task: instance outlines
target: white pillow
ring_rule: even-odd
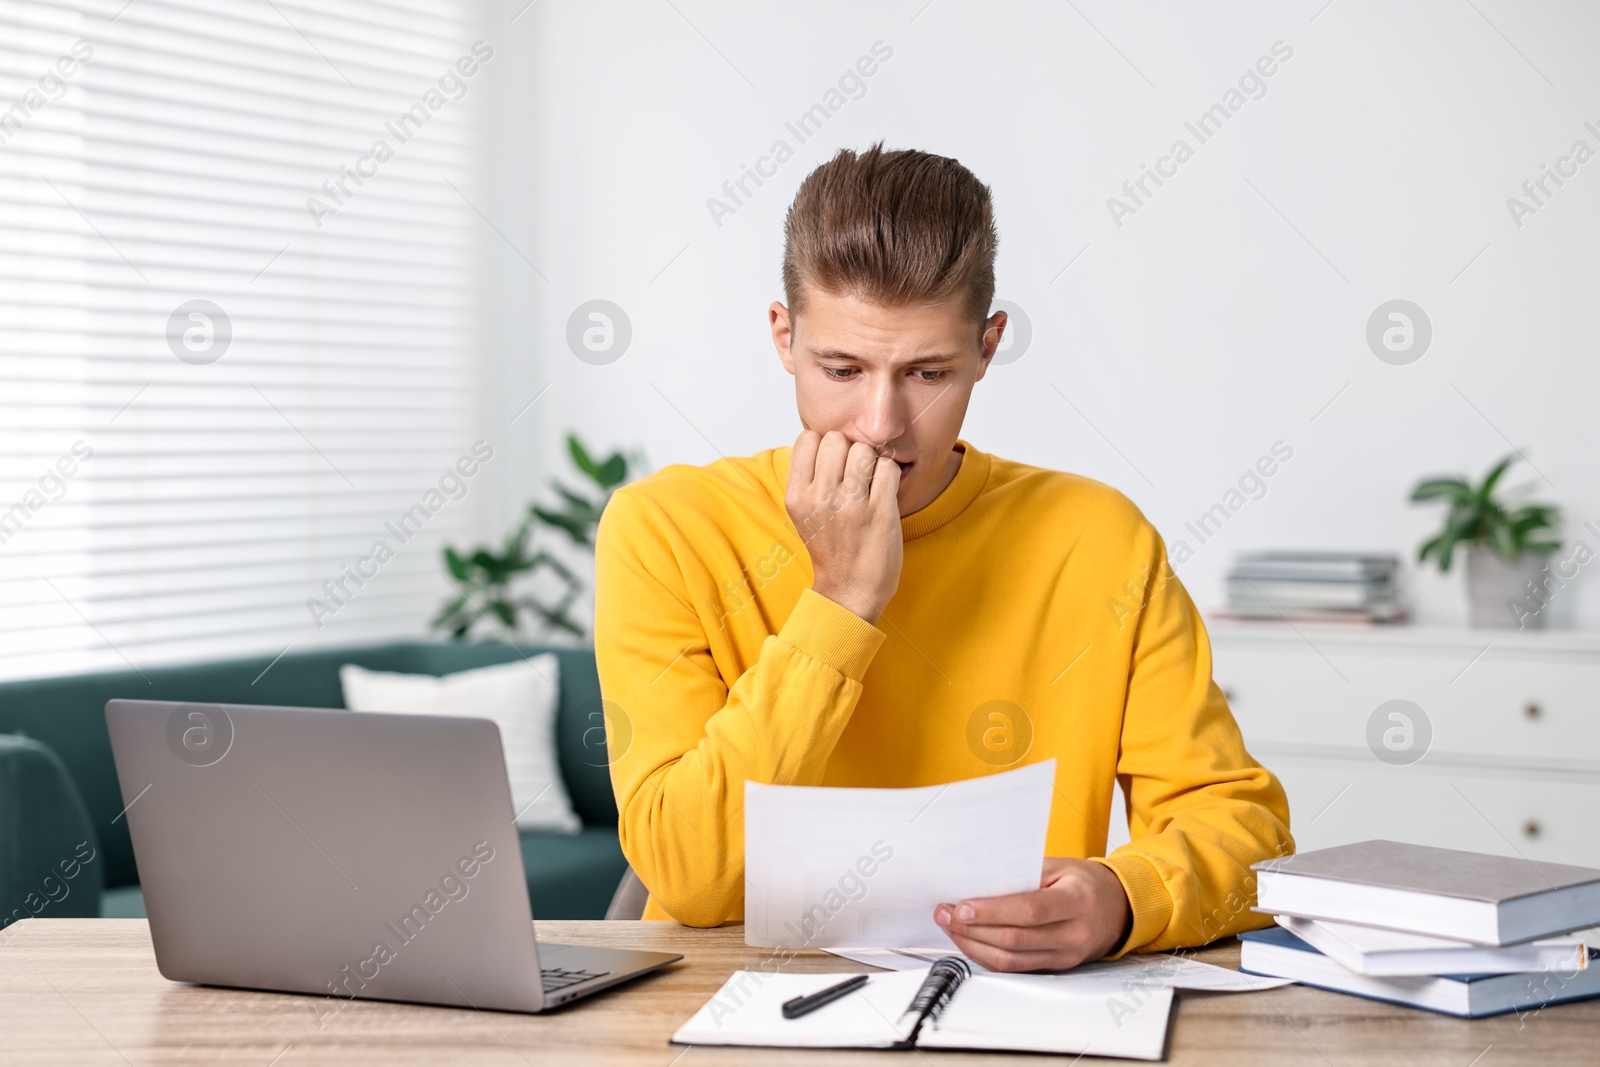
[[[340,678],[346,707],[351,710],[430,714],[491,719],[500,728],[517,828],[576,833],[582,824],[574,812],[560,774],[555,745],[555,723],[559,697],[557,656],[546,652],[523,661],[468,670],[441,677],[372,671],[350,663],[340,667]]]

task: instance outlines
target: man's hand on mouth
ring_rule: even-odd
[[[897,589],[903,561],[903,544],[898,499],[901,465],[889,456],[879,455],[869,443],[851,441],[839,430],[820,434],[808,429],[800,434],[793,447],[785,503],[787,511],[808,547],[814,570],[813,590],[874,624]]]

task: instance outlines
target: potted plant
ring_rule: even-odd
[[[1529,487],[1525,485],[1496,497],[1498,481],[1520,454],[1515,452],[1502,458],[1475,488],[1463,477],[1429,478],[1418,483],[1411,495],[1412,502],[1447,501],[1450,505],[1442,531],[1419,547],[1418,562],[1434,559],[1442,573],[1449,573],[1455,547],[1462,547],[1466,555],[1467,588],[1471,626],[1507,628],[1543,625],[1543,612],[1516,611],[1514,604],[1526,595],[1528,581],[1537,581],[1550,556],[1561,544],[1551,533],[1559,521],[1558,507],[1530,502],[1514,508],[1506,497]]]
[[[629,480],[631,459],[618,452],[596,463],[574,433],[567,436],[568,453],[581,473],[594,485],[592,490],[576,491],[556,480],[551,481],[562,502],[558,509],[533,504],[498,551],[484,545],[464,555],[448,544],[443,550],[444,563],[458,595],[446,603],[430,624],[434,630],[447,630],[453,640],[467,640],[478,623],[487,622],[492,630],[504,629],[503,637],[517,635],[525,611],[548,631],[562,631],[581,641],[588,637],[585,627],[571,616],[571,609],[586,587],[585,580],[547,550],[530,552],[530,539],[536,522],[564,532],[571,541],[593,552],[595,532],[602,512],[615,489]],[[553,599],[540,598],[527,588],[528,581],[544,570],[553,574],[565,588]],[[526,591],[513,591],[513,583],[521,584]],[[643,465],[640,457],[633,456],[633,466]]]

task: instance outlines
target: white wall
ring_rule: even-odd
[[[642,444],[656,467],[789,444],[799,431],[791,384],[769,343],[765,306],[780,294],[781,218],[801,178],[838,149],[876,141],[956,156],[994,189],[1000,227],[999,295],[1025,308],[1034,332],[1030,349],[980,382],[962,435],[995,454],[1106,480],[1129,494],[1167,536],[1196,550],[1179,572],[1203,609],[1219,604],[1228,559],[1238,548],[1294,546],[1393,550],[1410,559],[1439,516],[1405,502],[1413,482],[1429,473],[1480,473],[1515,445],[1529,451],[1522,479],[1567,510],[1569,538],[1600,513],[1600,482],[1591,469],[1600,160],[1590,162],[1518,227],[1506,201],[1580,139],[1600,152],[1600,74],[1593,62],[1600,9],[1574,1],[1248,4],[976,3],[949,0],[768,6],[689,0],[588,3],[557,0],[495,2],[485,32],[498,50],[484,212],[493,224],[484,320],[499,381],[486,402],[516,452],[493,533],[566,462],[560,440],[573,427],[598,447]],[[564,341],[568,315],[594,297],[617,302],[633,323],[632,345],[619,361],[599,367],[577,360]],[[1424,358],[1403,367],[1379,361],[1364,340],[1368,316],[1395,297],[1418,303],[1435,334]],[[1294,457],[1204,546],[1184,530],[1280,439]],[[1280,40],[1294,53],[1206,144],[1185,129]],[[783,124],[818,101],[879,40],[894,54],[804,145]],[[1181,137],[1195,153],[1136,213],[1115,224],[1106,202]],[[781,138],[796,156],[718,227],[706,202]],[[1440,623],[1464,618],[1458,577],[1417,579],[1419,616]],[[1600,600],[1587,569],[1558,602],[1557,619],[1600,621]],[[505,423],[547,384],[548,392],[512,427]]]

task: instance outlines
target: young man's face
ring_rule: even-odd
[[[1005,312],[997,312],[981,325],[964,316],[957,297],[938,304],[886,308],[851,296],[808,291],[805,311],[796,321],[780,301],[768,309],[774,341],[785,368],[795,377],[798,408],[803,426],[818,433],[839,430],[851,441],[867,442],[902,465],[898,499],[900,514],[908,515],[931,503],[948,484],[960,462],[953,454],[974,383],[982,378],[1000,342],[1006,323]]]

